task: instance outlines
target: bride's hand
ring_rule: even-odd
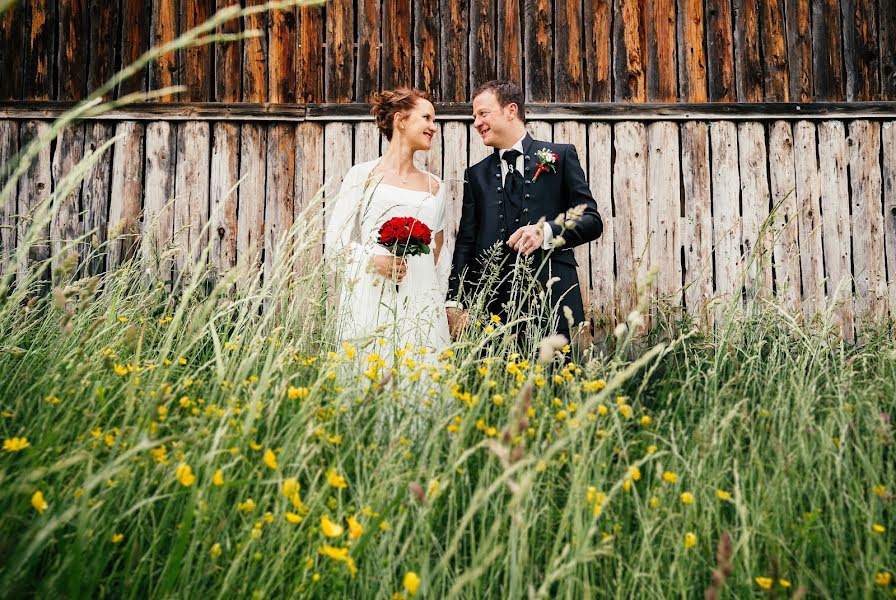
[[[386,278],[391,279],[399,283],[403,280],[407,272],[407,264],[405,259],[391,255],[374,255],[371,260],[373,268],[377,273]]]

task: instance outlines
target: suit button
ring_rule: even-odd
[[[503,220],[504,218],[504,216],[503,215],[499,215],[499,219]]]
[[[528,208],[524,208],[523,211],[523,213],[527,213],[528,212]]]
[[[498,205],[502,205],[503,204],[502,200],[498,200]]]
[[[529,166],[526,166],[525,169],[525,171],[528,171],[529,170]]]
[[[519,219],[517,219],[519,218],[515,219],[515,223],[519,223]]]
[[[530,196],[530,194],[526,193],[525,196],[525,198],[529,198]]]
[[[530,156],[529,155],[525,155],[525,159],[528,160],[530,159]]]
[[[500,178],[500,173],[497,173],[495,174],[496,178]]]
[[[526,185],[530,184],[530,180],[526,180],[525,183],[526,184],[528,184]]]
[[[502,187],[499,186],[497,189],[498,192],[501,192],[502,191]]]

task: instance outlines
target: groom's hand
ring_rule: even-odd
[[[452,337],[456,339],[466,329],[469,319],[468,313],[463,309],[453,306],[451,306],[446,308],[449,330]]]
[[[522,227],[512,234],[507,243],[512,248],[527,257],[543,246],[544,240],[544,225],[539,223]]]

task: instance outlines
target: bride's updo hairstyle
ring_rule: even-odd
[[[371,112],[375,119],[379,130],[390,142],[393,134],[394,117],[399,112],[412,110],[416,103],[420,99],[432,101],[426,93],[416,89],[402,87],[377,93],[372,96],[372,107]]]

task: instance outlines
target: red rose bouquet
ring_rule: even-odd
[[[380,228],[377,242],[391,251],[393,255],[400,257],[429,254],[432,235],[430,228],[424,223],[414,218],[408,217],[393,217],[384,223]]]

